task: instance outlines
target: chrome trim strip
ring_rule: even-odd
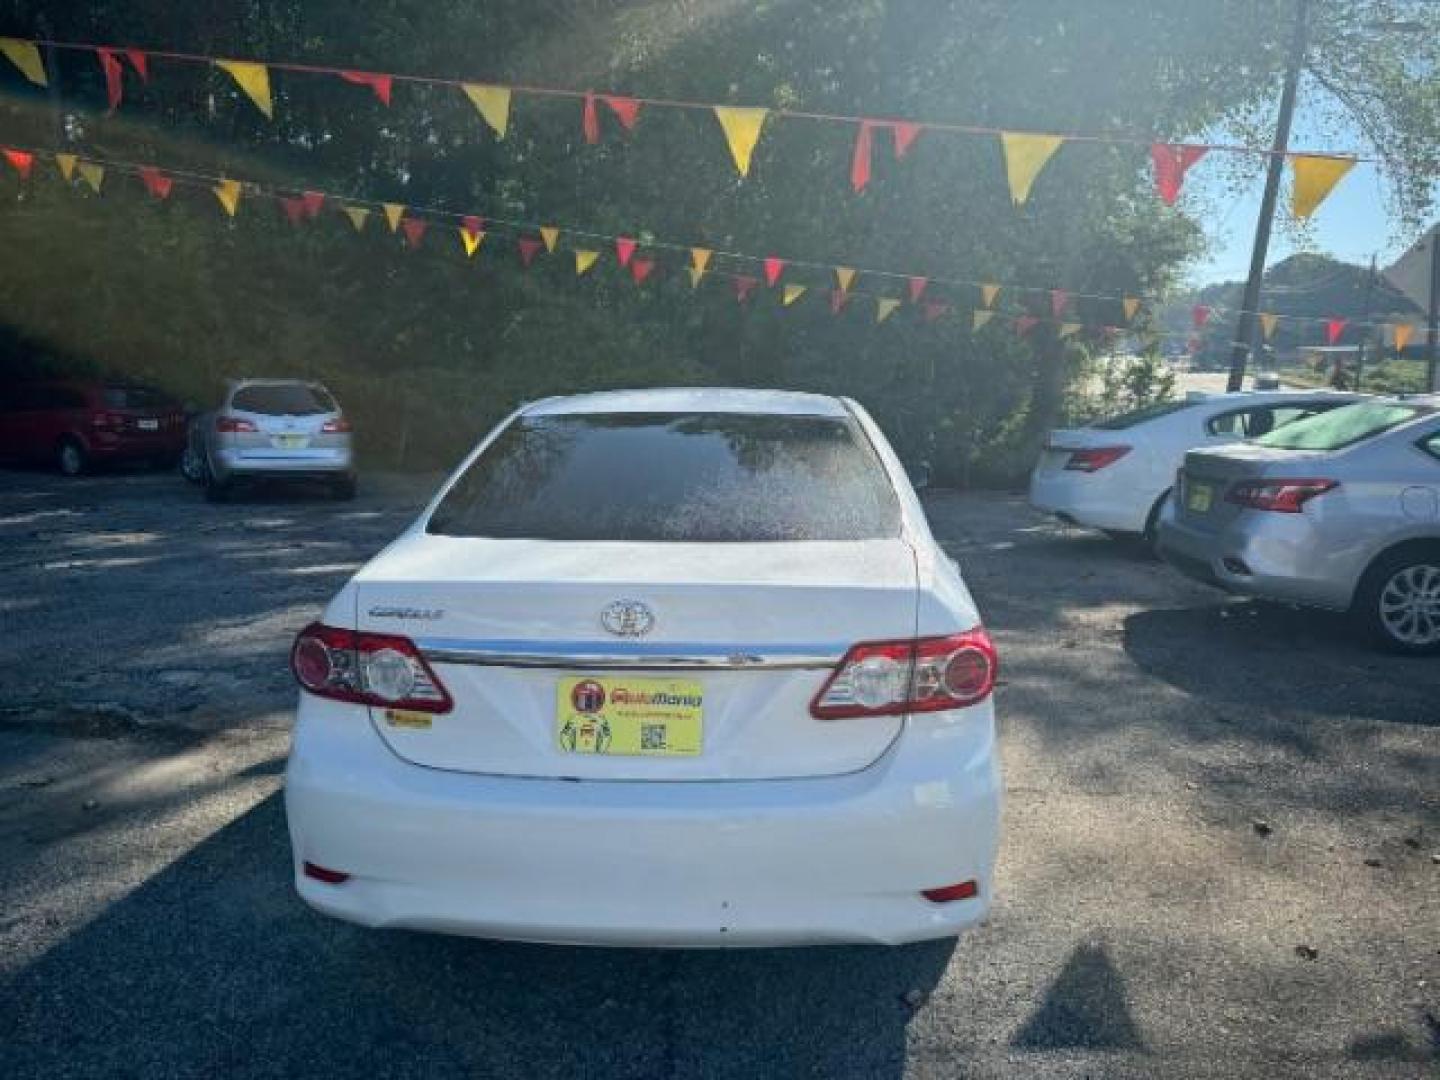
[[[459,639],[421,638],[415,642],[426,660],[433,663],[581,670],[618,669],[653,669],[674,670],[831,669],[842,659],[847,647],[831,643],[792,645],[773,645],[762,648],[725,644],[610,642],[543,642],[512,640],[474,641]]]

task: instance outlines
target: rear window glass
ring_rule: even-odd
[[[232,397],[231,406],[234,410],[270,415],[311,415],[335,411],[336,407],[332,398],[323,389],[302,384],[250,385],[236,390]]]
[[[163,408],[171,404],[167,396],[159,391],[144,387],[130,386],[106,386],[102,392],[106,407],[128,409]]]
[[[1172,414],[1193,407],[1194,402],[1180,401],[1170,401],[1151,404],[1112,418],[1092,423],[1090,427],[1105,430],[1121,430],[1133,427],[1144,422]]]
[[[510,425],[453,486],[430,520],[428,531],[444,535],[572,541],[719,542],[854,540],[896,536],[901,528],[898,501],[880,461],[858,425],[848,418],[785,415],[616,413],[523,417]]]
[[[1289,424],[1255,440],[1258,445],[1284,449],[1328,451],[1342,448],[1379,434],[1430,411],[1423,406],[1392,402],[1364,402],[1343,407]]]

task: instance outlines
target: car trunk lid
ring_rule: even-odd
[[[1187,452],[1177,485],[1176,502],[1178,516],[1188,524],[1206,531],[1218,531],[1240,514],[1245,508],[1226,499],[1227,492],[1238,482],[1282,474],[1303,475],[1306,464],[1321,455],[1315,452],[1266,447],[1254,444],[1233,444],[1217,450],[1194,450]]]

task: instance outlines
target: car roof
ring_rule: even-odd
[[[239,378],[230,378],[225,381],[231,389],[249,386],[297,385],[323,388],[323,384],[316,380],[296,378],[288,378],[243,377]]]
[[[1192,400],[1204,404],[1227,404],[1264,403],[1274,401],[1287,401],[1299,398],[1308,400],[1330,398],[1341,401],[1360,401],[1370,396],[1359,392],[1334,390],[1329,388],[1302,389],[1250,390],[1219,392],[1196,392]]]
[[[789,391],[695,387],[609,391],[545,399],[526,408],[525,415],[532,416],[617,413],[738,413],[843,417],[849,414],[841,399],[824,395]]]

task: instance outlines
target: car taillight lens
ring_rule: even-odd
[[[1305,503],[1319,495],[1338,487],[1338,482],[1332,479],[1302,479],[1240,481],[1231,487],[1226,496],[1227,501],[1252,509],[1288,513],[1301,513]]]
[[[92,415],[91,426],[96,429],[120,428],[123,424],[124,418],[116,414],[102,412]]]
[[[983,701],[993,690],[999,662],[994,645],[983,627],[945,637],[861,644],[851,648],[811,703],[811,715],[818,719],[838,719],[938,711],[965,707]]]
[[[318,696],[356,703],[445,714],[454,707],[449,693],[409,639],[400,636],[351,631],[315,623],[300,632],[291,649],[291,670],[303,689]]]
[[[1098,471],[1118,461],[1131,451],[1131,447],[1118,445],[1117,446],[1099,447],[1075,450],[1071,451],[1070,456],[1064,467],[1066,471],[1080,471],[1090,473]]]
[[[259,430],[254,423],[246,419],[227,416],[218,416],[215,422],[216,431],[220,433],[254,433]]]
[[[328,434],[343,433],[349,433],[353,430],[350,422],[345,417],[341,416],[324,422],[321,429],[322,433]]]

